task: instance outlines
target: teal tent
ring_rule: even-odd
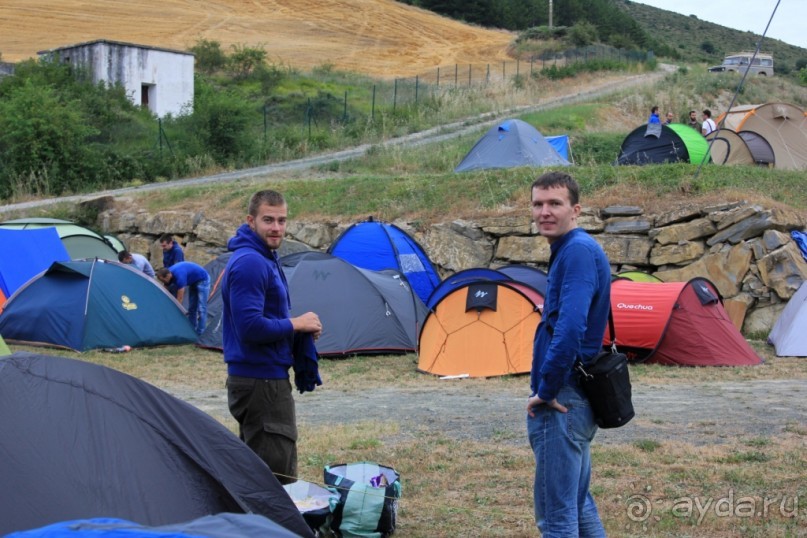
[[[0,316],[0,333],[9,342],[49,345],[81,351],[98,348],[115,348],[127,345],[133,347],[194,343],[196,335],[181,305],[155,280],[129,265],[94,259],[55,263],[46,271],[29,281],[8,299]]]

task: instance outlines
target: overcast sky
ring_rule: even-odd
[[[776,10],[766,36],[781,40],[792,45],[807,48],[807,0],[779,0],[777,5],[777,0],[635,0],[640,3],[686,15],[696,15],[699,19],[742,31],[749,31],[761,35],[764,31],[774,9]]]

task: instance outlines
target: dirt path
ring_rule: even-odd
[[[201,39],[218,41],[226,52],[234,45],[264,47],[272,63],[306,70],[329,63],[337,68],[380,77],[406,77],[426,72],[439,66],[495,63],[510,59],[505,51],[514,37],[513,33],[470,26],[394,0],[142,0],[136,2],[117,0],[90,3],[79,0],[3,0],[0,10],[0,52],[4,61],[19,61],[35,56],[38,51],[99,39],[106,39],[185,51]]]
[[[624,428],[600,431],[596,441],[603,444],[628,443],[639,440],[678,441],[696,445],[717,444],[742,438],[775,436],[794,426],[803,427],[807,424],[807,383],[803,380],[757,380],[738,382],[713,382],[694,385],[634,386],[634,405],[638,415]],[[409,438],[418,431],[439,432],[456,439],[487,440],[516,444],[525,442],[525,420],[524,409],[529,383],[525,376],[523,391],[489,389],[483,384],[471,385],[456,379],[438,387],[418,388],[376,387],[367,390],[346,392],[328,390],[326,386],[298,397],[298,418],[301,423],[314,425],[347,424],[371,421],[392,421],[401,423],[401,439]],[[228,425],[235,425],[227,409],[225,390],[190,392],[179,389],[171,392]]]
[[[473,118],[466,118],[460,121],[385,141],[382,145],[416,146],[435,143],[479,131],[503,119],[515,115],[546,110],[564,105],[596,99],[610,93],[653,83],[672,70],[675,66],[662,64],[659,71],[624,77],[602,77],[580,90],[563,96],[549,96],[532,105],[501,111],[499,115],[486,114]],[[365,144],[353,148],[311,156],[299,159],[202,177],[189,178],[77,195],[0,205],[0,214],[60,203],[76,203],[104,196],[123,196],[128,194],[214,183],[221,183],[256,178],[268,178],[278,179],[278,175],[301,171],[332,162],[339,162],[360,157],[377,144]]]

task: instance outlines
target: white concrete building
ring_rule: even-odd
[[[194,89],[194,55],[187,52],[106,40],[98,40],[56,48],[38,53],[41,57],[50,58],[88,68],[95,83],[103,81],[110,85],[121,84],[132,102],[150,110],[157,116],[175,115],[192,112]]]

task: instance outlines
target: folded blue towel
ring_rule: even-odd
[[[295,333],[294,337],[293,350],[294,363],[293,364],[295,386],[300,393],[309,392],[315,390],[316,386],[322,386],[322,381],[318,369],[318,353],[315,346],[313,337],[311,333]]]

